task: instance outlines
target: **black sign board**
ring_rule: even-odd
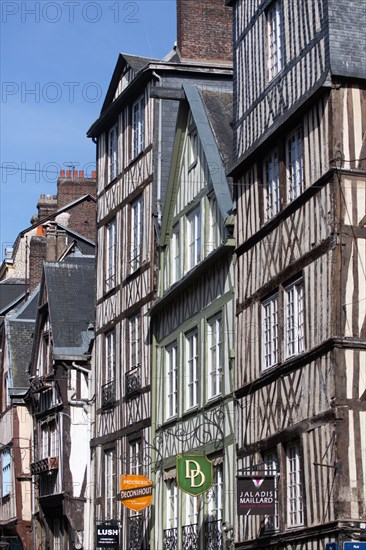
[[[119,530],[118,525],[114,524],[97,524],[96,529],[96,546],[102,548],[119,548]]]
[[[242,476],[237,478],[237,511],[239,515],[275,515],[275,494],[274,477],[272,476],[257,478],[250,476]]]

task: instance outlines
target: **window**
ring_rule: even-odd
[[[56,420],[53,418],[48,421],[42,423],[40,427],[40,435],[41,439],[40,452],[40,459],[51,457],[58,457],[59,453],[59,431],[57,427]]]
[[[221,463],[219,465],[215,467],[214,474],[214,483],[210,490],[209,490],[207,494],[208,504],[208,521],[217,521],[222,519],[223,515],[223,467]]]
[[[143,198],[141,195],[135,202],[131,204],[131,267],[132,271],[136,270],[141,265],[142,259],[142,249],[143,227]]]
[[[186,408],[189,409],[197,405],[198,401],[198,332],[197,329],[186,335],[186,374],[187,378],[186,391]]]
[[[133,104],[132,111],[133,143],[133,157],[136,157],[139,153],[143,151],[144,147],[145,139],[145,101],[144,97],[142,97]]]
[[[283,63],[282,40],[282,29],[281,6],[281,0],[275,0],[266,12],[267,32],[267,57],[268,79],[270,82],[282,69]]]
[[[107,253],[106,260],[106,279],[105,286],[107,291],[113,288],[116,284],[116,254],[117,250],[116,233],[116,220],[112,220],[106,227],[106,249]]]
[[[137,474],[141,474],[142,470],[141,459],[141,440],[137,440],[129,443],[130,457],[130,474],[137,475]]]
[[[287,149],[286,153],[287,157],[286,161],[287,167],[287,177],[288,203],[289,203],[298,197],[303,191],[304,178],[303,165],[303,137],[302,128],[298,127],[287,139]]]
[[[169,419],[177,414],[177,344],[175,343],[166,348],[166,385],[167,383],[166,392],[166,418]]]
[[[108,176],[109,182],[116,178],[119,172],[118,144],[118,123],[110,131],[108,137],[108,147],[109,167],[109,171]]]
[[[263,353],[263,364],[264,368],[272,367],[278,363],[278,294],[275,294],[262,303],[262,307],[263,323],[262,327],[263,333],[262,343]]]
[[[53,535],[53,550],[61,550],[63,545],[62,544],[62,536],[61,523],[60,519],[54,519],[53,522],[53,527],[52,531]]]
[[[274,476],[275,500],[275,512],[274,516],[265,516],[265,530],[268,531],[279,530],[279,505],[278,492],[279,470],[279,463],[276,450],[272,450],[264,453],[263,455],[264,471],[265,475]]]
[[[198,264],[201,259],[201,215],[200,206],[192,212],[187,216],[188,226],[188,269],[191,269]]]
[[[129,364],[129,368],[131,369],[141,364],[141,317],[139,313],[129,318],[128,323],[128,343],[129,341],[128,353],[129,355],[127,364]]]
[[[171,249],[172,267],[172,283],[174,283],[180,279],[181,275],[181,250],[180,235],[180,231],[179,222],[173,227],[172,245]]]
[[[167,499],[166,506],[166,528],[168,529],[172,528],[176,528],[178,524],[178,494],[176,480],[172,479],[166,481],[166,495]]]
[[[194,130],[189,134],[188,156],[188,170],[193,169],[197,162],[198,150],[198,139],[197,132],[198,131]]]
[[[265,221],[268,221],[279,212],[280,208],[279,181],[279,162],[277,149],[268,155],[264,162],[264,172],[263,176],[265,193],[265,202],[264,206],[265,210]]]
[[[2,497],[9,495],[11,491],[11,457],[10,450],[3,450],[1,453],[1,457],[2,479]]]
[[[303,510],[302,486],[301,475],[300,447],[297,442],[288,446],[286,450],[286,460],[287,474],[286,478],[287,498],[287,524],[289,527],[303,525],[304,521]]]
[[[207,253],[211,252],[220,244],[221,240],[221,233],[222,229],[221,220],[220,214],[218,210],[216,198],[212,197],[209,201],[209,230],[207,246]]]
[[[104,468],[105,472],[104,479],[105,479],[104,486],[104,495],[105,517],[106,521],[114,518],[115,508],[115,503],[114,498],[115,494],[116,476],[115,466],[116,460],[115,453],[114,449],[109,449],[104,452]]]
[[[115,354],[116,350],[115,335],[115,331],[113,330],[105,334],[105,381],[106,383],[114,381],[115,377]]]
[[[222,388],[223,359],[222,346],[222,319],[220,314],[214,318],[208,321],[207,332],[207,343],[208,359],[207,363],[208,367],[208,399],[212,398],[221,394]]]
[[[285,319],[286,323],[285,332],[285,347],[286,357],[290,357],[304,351],[304,326],[303,303],[303,284],[302,279],[300,279],[285,288]]]

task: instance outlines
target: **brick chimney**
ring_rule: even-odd
[[[36,221],[39,221],[51,215],[57,211],[57,197],[55,196],[41,194],[39,200],[37,204],[38,213],[38,217]]]
[[[30,241],[29,264],[29,289],[31,293],[37,286],[40,283],[42,275],[43,263],[46,258],[46,238],[41,233],[37,231],[37,235],[32,236]]]
[[[199,62],[206,61],[215,63],[232,65],[232,8],[225,6],[225,0],[177,0],[177,49],[182,61],[188,61]]]
[[[57,208],[59,209],[67,205],[81,197],[89,194],[95,197],[96,195],[96,172],[92,173],[90,178],[86,177],[83,170],[66,170],[68,171],[61,170],[57,183]]]

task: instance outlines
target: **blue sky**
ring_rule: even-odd
[[[97,1],[79,0],[40,0],[36,1],[0,0],[1,31],[0,75],[1,79],[0,124],[0,229],[1,261],[5,247],[12,244],[21,230],[29,226],[31,216],[37,212],[36,205],[41,193],[55,195],[58,169],[67,169],[68,163],[74,163],[77,169],[89,169],[95,162],[94,144],[86,138],[86,131],[98,116],[119,52],[162,58],[172,48],[176,37],[176,0],[101,0]]]

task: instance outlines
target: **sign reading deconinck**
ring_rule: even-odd
[[[96,546],[103,548],[114,548],[119,547],[119,530],[118,526],[109,524],[97,524],[96,531]]]
[[[176,459],[177,473],[177,484],[181,490],[193,496],[198,496],[208,491],[212,485],[213,481],[213,466],[211,461],[206,456],[196,455],[177,455]]]

